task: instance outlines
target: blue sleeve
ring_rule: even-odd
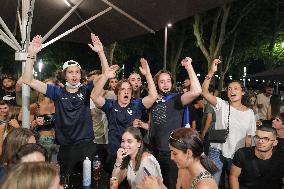
[[[48,97],[54,101],[58,98],[58,93],[59,95],[60,89],[61,87],[53,85],[54,84],[47,84],[47,88],[46,95]]]
[[[133,100],[134,105],[138,107],[137,108],[141,110],[145,110],[146,108],[142,102],[142,98],[137,99]]]
[[[103,112],[108,113],[111,108],[112,110],[113,106],[113,102],[116,100],[109,99],[105,99],[105,103],[102,107],[102,109],[101,107],[102,111],[105,111]]]
[[[87,94],[88,92],[90,94],[94,86],[93,83],[93,81],[89,81],[86,85]]]

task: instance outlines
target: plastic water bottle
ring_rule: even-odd
[[[91,184],[91,162],[87,156],[83,163],[83,186],[90,186]]]
[[[94,175],[93,177],[95,182],[98,183],[99,179],[100,181],[101,173],[101,162],[98,155],[96,155],[94,160],[93,161],[93,175]]]

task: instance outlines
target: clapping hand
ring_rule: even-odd
[[[92,33],[91,32],[91,36],[92,44],[88,44],[88,45],[93,51],[98,53],[103,51],[103,46],[99,38],[99,37]]]
[[[42,39],[41,35],[38,35],[34,37],[30,43],[28,49],[28,54],[32,56],[35,56],[42,48]]]

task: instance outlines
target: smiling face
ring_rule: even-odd
[[[120,87],[118,91],[118,102],[120,105],[121,106],[127,106],[130,102],[132,93],[132,89],[131,85],[127,82],[123,82]]]
[[[131,133],[127,132],[125,132],[122,136],[122,138],[121,147],[126,150],[127,150],[127,154],[132,157],[135,157],[138,151],[141,146],[141,142],[138,142],[138,140],[134,138],[134,137]]]
[[[190,153],[184,153],[183,151],[173,147],[174,146],[169,145],[169,146],[171,153],[171,160],[173,160],[176,164],[179,169],[186,168],[188,166],[189,154]]]
[[[79,67],[75,66],[71,66],[67,68],[66,69],[65,79],[67,80],[68,84],[69,83],[74,86],[80,82],[81,76],[81,71]]]
[[[166,73],[161,73],[158,79],[158,87],[161,92],[166,93],[171,91],[172,85],[172,81],[170,75]]]
[[[244,96],[244,91],[243,91],[241,86],[240,83],[236,82],[233,82],[229,84],[228,89],[228,94],[227,92],[228,98],[229,98],[231,102],[241,101],[243,94]]]
[[[133,90],[134,91],[135,91],[139,90],[142,84],[141,82],[141,78],[139,74],[135,73],[132,73],[129,77],[128,79],[132,86]]]

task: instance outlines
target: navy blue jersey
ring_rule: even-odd
[[[92,125],[92,120],[90,108],[90,96],[94,83],[90,82],[86,85],[82,85],[76,93],[71,93],[67,92],[65,88],[53,85],[47,84],[47,90],[46,95],[54,101],[55,105],[55,140],[57,144],[62,145],[66,145],[79,143],[83,141],[93,141],[94,137]]]
[[[142,115],[142,111],[146,109],[145,108],[142,102],[142,99],[138,99],[132,100],[131,101],[127,107],[121,107],[116,100],[106,99],[105,103],[102,108],[102,110],[106,113],[108,120],[108,127],[109,131],[108,132],[109,146],[108,150],[111,155],[116,155],[117,150],[120,146],[121,141],[121,137],[123,133],[126,129],[127,128],[133,125],[133,124],[134,119],[140,119]]]

